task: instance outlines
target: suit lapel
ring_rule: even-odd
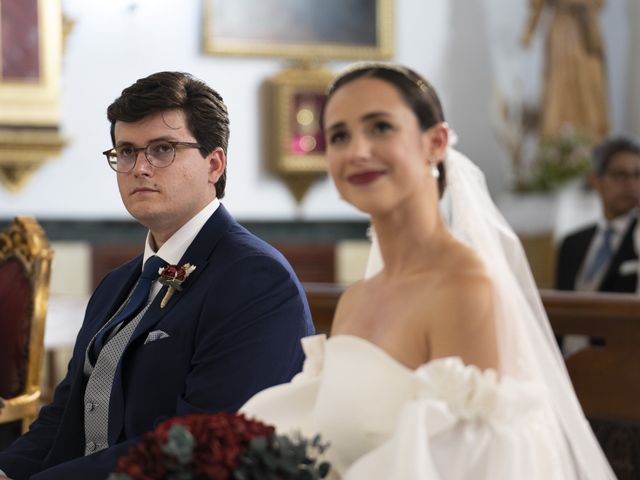
[[[624,261],[636,258],[633,239],[634,235],[633,234],[637,223],[637,219],[633,219],[624,235],[623,239],[613,257],[605,275],[603,278],[599,288],[600,291],[609,291],[616,290],[611,286],[619,276],[618,270]],[[635,285],[634,285],[631,291],[635,291]]]
[[[182,292],[176,292],[164,308],[160,308],[161,301],[167,291],[168,287],[164,286],[156,296],[134,331],[119,363],[115,375],[111,393],[108,432],[109,443],[111,444],[117,441],[123,426],[124,398],[122,384],[122,367],[129,349],[139,343],[138,339],[149,332],[160,321],[173,310],[188,293],[189,286],[195,283],[205,270],[209,262],[211,255],[222,236],[236,223],[221,204],[211,217],[207,221],[186,251],[178,265],[189,264],[197,266],[185,282]]]
[[[581,234],[580,237],[576,238],[575,247],[569,253],[571,256],[571,271],[566,273],[569,277],[571,282],[571,290],[576,290],[576,281],[578,277],[578,274],[583,266],[583,264],[590,246],[594,238],[597,231],[597,226],[595,225],[588,229]]]
[[[188,290],[190,286],[194,284],[206,269],[209,259],[217,244],[222,237],[235,222],[221,204],[211,217],[207,221],[186,251],[180,260],[179,265],[190,264],[197,267],[184,283],[182,292],[175,292],[164,309],[160,308],[161,301],[167,291],[168,287],[163,287],[155,298],[131,337],[131,343],[148,331],[173,309]]]
[[[122,305],[132,290],[142,271],[142,254],[132,260],[122,268],[125,268],[120,274],[118,279],[114,279],[109,282],[115,284],[116,294],[112,297],[112,301],[107,308],[103,310],[104,314],[95,324],[90,338],[112,317]]]

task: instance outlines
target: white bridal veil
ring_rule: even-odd
[[[521,379],[532,380],[546,387],[550,406],[558,420],[568,444],[580,479],[595,480],[616,479],[585,418],[575,394],[543,306],[520,241],[490,198],[483,174],[468,158],[453,148],[449,148],[446,161],[448,213],[450,227],[455,236],[473,249],[484,262],[495,286],[498,316],[497,327],[501,374]],[[382,261],[375,232],[372,232],[372,244],[366,276],[370,276],[382,268]]]

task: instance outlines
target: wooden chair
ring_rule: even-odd
[[[51,260],[53,255],[44,232],[36,220],[30,217],[16,217],[0,235],[0,395],[4,400],[4,406],[0,410],[0,430],[18,422],[22,432],[26,431],[38,413],[40,393],[40,381],[43,358],[44,342],[44,327],[48,296]]]

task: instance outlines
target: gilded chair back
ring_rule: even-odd
[[[40,394],[40,382],[44,351],[44,330],[48,296],[51,260],[53,254],[43,230],[36,220],[30,217],[16,217],[4,231],[0,232],[0,397],[4,398],[5,405],[0,411],[0,424],[22,420],[22,431],[26,430],[37,414]]]

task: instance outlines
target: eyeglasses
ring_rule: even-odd
[[[162,140],[158,140],[150,143],[144,147],[134,147],[131,145],[123,145],[109,149],[103,152],[107,159],[109,166],[118,173],[128,173],[134,169],[138,156],[139,152],[143,151],[146,159],[151,165],[157,168],[164,168],[170,166],[175,159],[177,148],[202,148],[199,144],[191,142],[185,142]]]
[[[604,173],[612,179],[621,182],[625,180],[636,180],[634,181],[640,180],[640,170],[629,171],[621,170],[606,170]]]

